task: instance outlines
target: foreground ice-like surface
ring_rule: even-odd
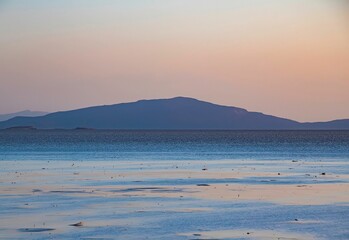
[[[2,161],[0,173],[0,238],[7,239],[197,239],[349,239],[349,192],[348,163],[344,161],[321,161],[259,160],[175,161],[97,161],[26,161]],[[83,226],[70,226],[81,221]]]

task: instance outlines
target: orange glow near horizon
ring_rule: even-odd
[[[4,1],[0,6],[0,113],[16,112],[25,109],[49,111],[65,110],[94,105],[109,104],[144,99],[188,96],[221,104],[235,106],[301,121],[322,121],[349,117],[349,35],[348,4],[341,0],[295,0],[276,1],[238,0],[153,1],[58,1],[39,1],[30,5],[27,1]]]

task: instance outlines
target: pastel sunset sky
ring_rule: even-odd
[[[95,105],[111,104],[142,99],[165,98],[177,96],[188,96],[221,104],[235,106],[301,121],[322,121],[349,117],[349,1],[343,0],[146,0],[100,1],[80,0],[21,0],[0,0],[0,113],[14,112],[26,109],[48,111],[66,110]]]

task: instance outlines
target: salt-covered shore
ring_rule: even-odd
[[[98,161],[3,161],[0,177],[0,238],[4,239],[49,238],[84,238],[95,237],[105,239],[125,238],[132,239],[150,238],[155,239],[232,239],[236,238],[257,239],[343,239],[348,236],[346,224],[349,214],[349,177],[342,170],[348,168],[348,163],[344,161],[313,162],[309,161],[264,160],[211,160],[209,161]],[[333,232],[325,231],[326,227],[336,228]]]

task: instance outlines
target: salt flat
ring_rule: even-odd
[[[29,238],[38,239],[57,238],[74,239],[78,238],[119,239],[165,239],[337,239],[344,239],[348,238],[347,222],[349,214],[349,180],[347,174],[336,173],[336,169],[348,168],[347,161],[322,161],[321,165],[314,162],[275,160],[241,160],[198,161],[184,160],[174,162],[164,161],[102,161],[96,162],[86,161],[2,161],[0,180],[0,238],[5,239],[25,239]],[[330,165],[332,172],[324,172]],[[82,222],[81,226],[70,226]],[[328,232],[328,228],[335,229]]]

